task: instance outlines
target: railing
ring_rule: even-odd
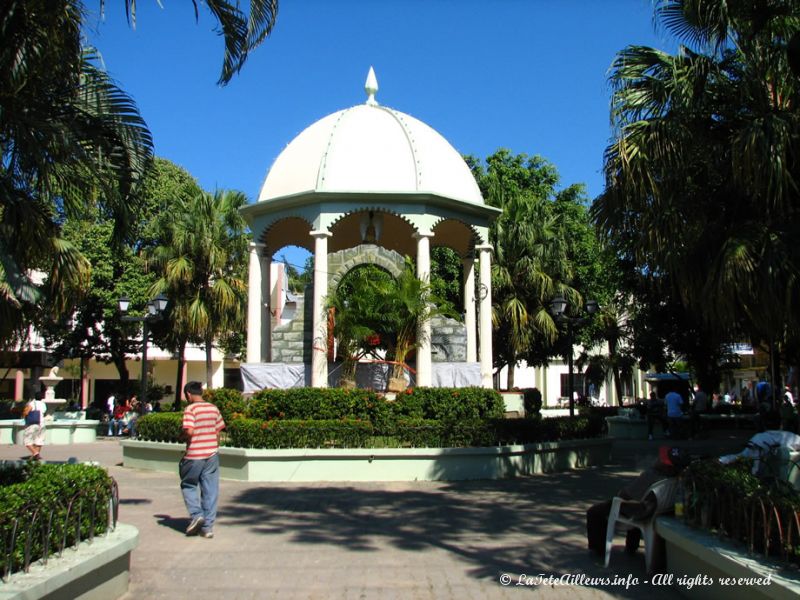
[[[725,479],[715,476],[689,474],[683,477],[686,494],[684,519],[688,524],[716,532],[720,535],[744,543],[751,554],[761,554],[765,557],[774,556],[791,563],[800,564],[800,495],[785,478],[785,473],[769,472],[775,468],[767,463],[761,471],[761,481],[748,473],[753,461],[743,461],[748,466],[739,467],[739,476],[735,479]],[[788,466],[789,473],[799,467],[794,462]],[[737,467],[726,467],[721,473]]]
[[[4,567],[0,577],[4,583],[16,572],[29,572],[30,566],[38,560],[46,565],[51,554],[55,554],[60,558],[67,547],[77,548],[82,541],[93,541],[98,528],[104,528],[106,536],[116,528],[119,508],[119,495],[117,482],[112,478],[108,489],[99,486],[78,491],[64,503],[48,508],[33,504],[24,505],[18,516],[13,519],[2,540],[2,551]],[[20,536],[24,536],[24,542],[20,551]],[[55,517],[64,508],[62,519]],[[56,548],[51,551],[51,546],[55,540]],[[88,515],[88,522],[83,522]],[[101,501],[104,506],[99,506]]]

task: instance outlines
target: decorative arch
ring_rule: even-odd
[[[333,253],[328,256],[328,289],[336,289],[344,275],[356,267],[367,264],[374,264],[384,269],[396,278],[401,274],[405,258],[397,252],[372,244],[365,244]]]
[[[264,244],[266,251],[266,255],[271,256],[279,249],[289,245],[294,245],[304,248],[310,252],[313,252],[313,241],[310,235],[312,228],[312,224],[303,217],[295,216],[279,218],[265,227],[258,241]]]
[[[451,218],[440,218],[435,223],[432,228],[434,235],[432,242],[432,246],[446,246],[451,248],[457,252],[462,259],[474,255],[475,246],[479,244],[479,235],[477,231],[474,227],[462,220]]]
[[[371,213],[373,217],[370,221],[374,220],[380,230],[380,235],[378,239],[372,240],[377,245],[399,253],[413,255],[415,251],[413,240],[413,235],[416,229],[407,216],[376,206],[368,206],[342,214],[328,228],[332,235],[330,249],[333,252],[364,245],[365,221]]]

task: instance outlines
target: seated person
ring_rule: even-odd
[[[655,463],[622,488],[616,495],[629,501],[622,504],[619,512],[624,516],[637,519],[646,519],[655,512],[657,500],[652,493],[645,494],[650,487],[657,482],[670,477],[676,477],[684,467],[688,465],[688,457],[677,447],[661,446],[659,450],[659,457]],[[606,532],[612,499],[589,507],[586,513],[586,530],[589,550],[600,556],[605,553]],[[626,550],[632,553],[638,549],[641,533],[638,529],[633,528],[628,531],[626,539]]]
[[[109,421],[108,436],[121,436],[128,422],[128,414],[130,411],[130,406],[127,399],[117,403],[112,414],[112,419]]]

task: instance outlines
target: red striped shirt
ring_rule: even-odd
[[[190,460],[196,460],[209,458],[218,452],[218,434],[226,426],[216,406],[207,402],[201,401],[189,404],[184,412],[182,425],[183,429],[193,429],[193,433],[188,443],[187,450],[184,458]]]

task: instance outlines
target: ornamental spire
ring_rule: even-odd
[[[365,104],[372,106],[377,106],[378,104],[375,99],[375,95],[379,89],[378,84],[373,67],[371,65],[367,77],[365,84],[365,90],[368,96]]]

